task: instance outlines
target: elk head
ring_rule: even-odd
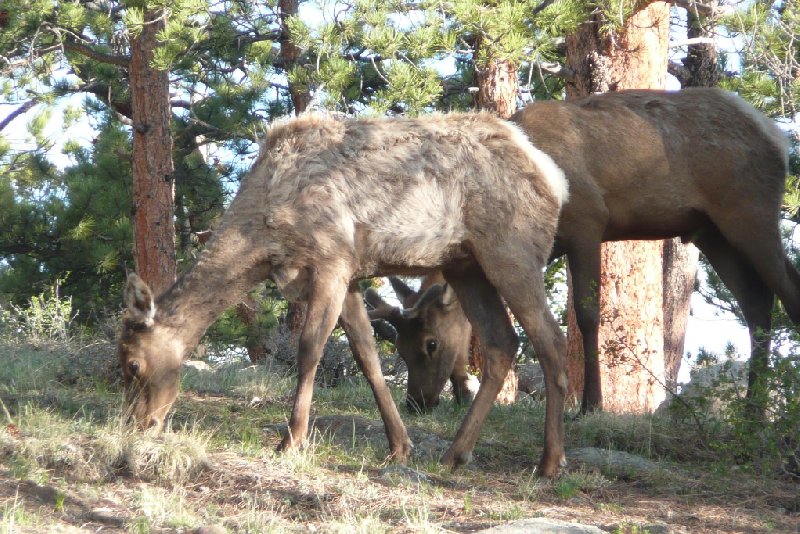
[[[415,292],[397,278],[390,277],[391,283],[403,305],[403,309],[388,304],[372,288],[365,293],[366,300],[374,308],[368,312],[371,320],[382,319],[388,321],[398,331],[395,343],[399,355],[406,363],[408,370],[408,379],[406,405],[411,413],[424,413],[438,405],[440,393],[446,382],[451,376],[457,361],[465,366],[470,336],[470,326],[451,287],[445,283],[437,283],[420,292]],[[454,388],[457,403],[470,400],[461,398],[463,394]]]
[[[180,372],[183,357],[184,347],[173,329],[159,323],[156,318],[156,308],[152,292],[146,283],[134,273],[128,277],[124,293],[125,310],[117,350],[125,384],[126,398],[129,414],[142,429],[160,429],[178,393]]]

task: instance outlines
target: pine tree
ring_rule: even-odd
[[[0,126],[19,123],[25,113],[57,102],[62,97],[80,93],[92,96],[86,100],[87,111],[104,111],[131,128],[132,138],[147,137],[158,131],[161,136],[148,155],[128,151],[130,158],[156,178],[152,186],[140,190],[144,200],[152,200],[156,185],[168,196],[161,195],[161,222],[143,223],[149,234],[155,227],[164,230],[161,241],[147,238],[139,251],[154,243],[174,272],[174,216],[177,222],[183,255],[191,252],[191,232],[208,229],[223,207],[224,181],[235,184],[244,167],[241,162],[230,163],[206,159],[204,146],[224,147],[243,161],[254,149],[254,143],[263,122],[284,113],[288,96],[280,84],[269,77],[272,68],[272,43],[278,39],[275,14],[252,1],[212,6],[188,0],[168,4],[137,2],[23,2],[9,10],[8,24],[0,32],[0,53],[7,60],[0,65],[5,100],[19,106]],[[147,34],[152,56],[137,62],[142,75],[160,75],[161,97],[136,101],[136,77],[130,67],[136,42]],[[161,101],[160,119],[141,119],[134,110],[153,111]],[[166,9],[156,24],[143,23],[150,10]],[[169,204],[174,182],[177,199],[177,213]],[[169,102],[164,83],[168,72],[172,82],[168,89],[174,93]],[[122,277],[123,263],[112,266],[103,266]],[[164,26],[161,32],[152,32],[162,21]],[[153,149],[160,154],[160,163],[155,160]],[[174,138],[174,151],[169,150],[170,140]],[[269,91],[278,88],[279,94],[275,97]],[[126,219],[130,211],[117,215]],[[14,165],[11,155],[5,161]],[[134,232],[142,236],[144,228]],[[174,155],[175,171],[171,170]]]

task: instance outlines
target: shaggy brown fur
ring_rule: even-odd
[[[452,114],[413,119],[337,121],[308,115],[273,128],[260,158],[246,177],[215,235],[194,266],[155,302],[143,282],[133,275],[129,280],[125,298],[127,309],[119,351],[133,413],[143,426],[160,426],[176,395],[180,363],[214,319],[257,283],[270,276],[287,298],[307,300],[307,318],[300,335],[298,355],[299,380],[289,427],[281,448],[300,446],[307,434],[314,373],[325,342],[338,319],[349,337],[354,355],[372,387],[385,423],[392,456],[404,462],[412,446],[382,376],[366,311],[354,280],[375,275],[441,271],[460,299],[486,350],[488,365],[481,388],[443,462],[454,466],[469,460],[481,426],[510,367],[518,342],[505,311],[501,295],[526,329],[546,367],[547,389],[546,443],[540,466],[543,474],[553,476],[563,460],[563,414],[566,389],[565,341],[545,302],[542,269],[552,248],[559,210],[567,194],[564,176],[551,159],[530,145],[517,128],[488,114]]]
[[[695,243],[704,253],[738,301],[750,328],[752,356],[750,380],[751,391],[767,363],[771,310],[776,293],[795,324],[800,324],[800,277],[784,253],[780,239],[779,220],[787,166],[787,139],[775,125],[740,98],[718,89],[689,89],[675,93],[632,91],[603,94],[565,102],[543,102],[530,105],[510,118],[521,126],[535,146],[552,157],[569,180],[570,200],[563,206],[553,257],[567,253],[573,278],[573,300],[585,348],[586,378],[583,411],[603,405],[599,380],[597,331],[599,322],[597,290],[600,278],[600,243],[604,241],[679,237]],[[439,354],[451,354],[469,335],[469,326],[432,308],[418,328],[399,331],[398,345],[406,344],[424,332],[445,342],[455,338],[454,347],[439,346]],[[435,357],[409,368],[409,380],[434,372],[447,374],[449,368]],[[426,398],[437,398],[443,382],[437,388],[432,384],[421,394]]]
[[[393,306],[385,301],[371,288],[365,293],[365,298],[372,308],[368,313],[371,320],[385,319],[395,328],[396,336],[392,341],[408,370],[406,404],[410,413],[424,413],[438,405],[440,394],[448,379],[452,384],[454,400],[459,404],[468,403],[472,398],[467,371],[471,327],[452,289],[444,280],[440,273],[425,277],[418,291],[414,291],[398,278],[390,276],[390,282],[403,308]]]

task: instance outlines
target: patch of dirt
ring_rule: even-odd
[[[211,466],[191,482],[179,487],[159,486],[124,477],[98,483],[71,481],[68,473],[55,473],[43,484],[17,479],[10,469],[0,469],[0,505],[7,525],[10,510],[22,510],[12,532],[126,532],[139,522],[150,520],[152,532],[189,532],[198,527],[221,524],[230,531],[323,531],[372,516],[395,532],[413,532],[434,526],[445,531],[472,532],[518,518],[539,516],[594,525],[608,531],[633,532],[645,525],[657,525],[659,532],[694,533],[799,532],[798,487],[792,484],[771,483],[768,491],[761,482],[742,476],[714,490],[706,482],[684,474],[663,484],[645,479],[616,480],[601,488],[559,499],[555,487],[567,479],[545,482],[530,477],[532,494],[526,497],[520,487],[520,472],[502,472],[480,462],[453,473],[426,473],[427,481],[421,484],[405,477],[387,476],[382,466],[365,460],[362,465],[342,464],[340,457],[319,450],[280,456],[267,453],[255,458],[227,451],[211,454]],[[192,517],[183,528],[168,520],[155,520],[140,496],[148,492],[165,497],[179,494],[183,509],[190,510]],[[25,516],[37,518],[26,525]],[[270,438],[264,447],[277,445]]]

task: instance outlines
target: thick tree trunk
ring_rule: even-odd
[[[602,389],[603,406],[587,406],[591,409],[604,408],[613,411],[643,412],[655,409],[665,397],[664,384],[666,380],[664,362],[662,243],[617,242],[603,244],[600,301],[599,355],[593,370],[595,383]],[[658,1],[644,5],[615,32],[601,34],[599,20],[596,15],[567,38],[567,64],[576,74],[575,81],[566,87],[570,97],[629,88],[664,88],[667,69],[667,52],[669,25],[669,3]],[[572,317],[569,329],[569,374],[576,386],[584,381],[575,376],[584,374],[584,362],[574,354],[583,354],[582,342],[574,322],[574,313],[567,313]],[[595,398],[602,398],[597,390]]]
[[[248,353],[249,358],[252,363],[256,363],[265,359],[267,355],[267,351],[262,337],[259,332],[254,332],[254,327],[257,323],[257,312],[258,306],[256,301],[248,294],[243,301],[237,305],[236,310],[238,316],[248,328],[248,336],[245,347]]]
[[[684,353],[685,337],[690,309],[691,296],[694,290],[696,280],[699,251],[695,246],[689,243],[685,244],[678,238],[663,241],[663,296],[664,318],[664,362],[666,383],[668,390],[674,393],[677,389],[677,379]]]
[[[133,228],[135,265],[137,273],[158,295],[174,282],[176,273],[175,230],[174,225],[174,192],[169,84],[168,72],[154,69],[151,65],[154,50],[158,45],[156,34],[164,28],[161,11],[147,11],[143,12],[145,23],[140,34],[131,40],[131,58],[129,70],[131,93],[133,129]]]
[[[476,76],[478,87],[478,92],[476,96],[476,105],[478,109],[483,109],[495,112],[499,117],[508,118],[516,111],[518,90],[517,66],[509,61],[501,60],[492,60],[483,66],[476,66]]]

